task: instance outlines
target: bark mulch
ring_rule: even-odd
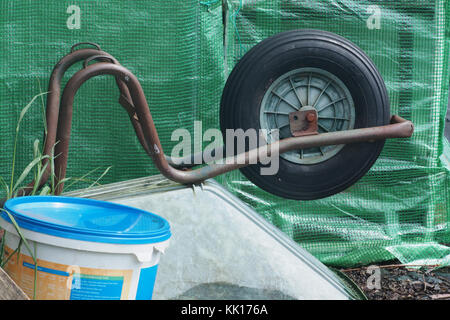
[[[433,269],[429,268],[411,269],[401,265],[378,265],[378,271],[374,271],[373,266],[369,269],[366,267],[339,270],[356,283],[361,290],[362,290],[369,300],[450,300],[450,268]]]

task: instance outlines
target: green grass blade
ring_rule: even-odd
[[[37,157],[41,156],[41,154],[39,148],[39,141],[40,140],[36,139],[33,144],[33,159],[37,158]],[[34,180],[37,181],[37,177],[39,173],[40,167],[39,163],[38,165],[33,168],[35,168],[34,173]]]
[[[50,187],[46,185],[47,186],[44,186],[39,194],[41,196],[46,196],[51,194],[51,189]]]
[[[20,124],[28,110],[29,110],[35,100],[39,97],[43,95],[49,93],[47,92],[43,92],[33,97],[31,101],[23,108],[20,114],[18,122],[16,129],[16,132],[18,132],[20,127]]]
[[[15,172],[15,165],[17,146],[18,136],[18,132],[16,132],[14,143],[12,161],[12,165],[10,181],[10,187],[8,188],[9,192],[7,196],[7,198],[11,198],[13,193],[13,188]]]
[[[101,167],[97,167],[85,174],[81,177],[77,178],[67,178],[73,181],[70,185],[64,187],[67,189],[69,188],[76,183],[81,181],[85,181],[85,178],[93,173],[99,169]],[[63,180],[59,182],[57,186],[59,186],[60,182],[61,184]],[[91,182],[90,180],[89,182]]]
[[[55,147],[58,142],[56,142],[52,147],[50,161],[50,171],[51,169],[50,177],[51,189],[54,190],[55,190],[56,186],[55,185],[55,170],[54,163],[55,157],[54,153]]]
[[[35,166],[39,163],[44,159],[49,157],[50,156],[46,155],[34,159],[29,163],[20,176],[16,182],[13,188],[13,190],[14,192],[17,188],[25,179],[33,168]]]
[[[48,166],[48,163],[47,163],[41,168],[39,168],[38,173],[36,177],[35,181],[31,195],[35,195],[38,190],[39,185],[43,175],[44,175],[46,170]]]
[[[72,183],[66,186],[64,186],[64,190],[69,189],[71,186],[76,184],[77,183],[83,182],[91,184],[96,182],[95,181],[91,179],[83,178],[72,178],[68,177],[70,178],[66,178],[57,183],[57,187],[61,184],[66,182],[69,181],[73,181]]]
[[[19,244],[16,250],[14,251],[12,255],[13,255],[15,251],[19,257],[22,244],[25,245],[26,248],[34,263],[34,281],[33,294],[33,298],[34,300],[36,296],[37,274],[37,269],[36,248],[36,243],[34,243],[34,250],[31,249],[31,247],[22,232],[19,226],[13,216],[6,210],[2,208],[0,208],[0,210],[5,212],[8,216],[16,231],[20,238]]]
[[[33,143],[33,152],[34,158],[36,158],[40,156],[41,156],[41,154],[39,148],[39,139],[35,139]]]
[[[47,137],[48,129],[47,131],[46,113],[46,106],[44,100],[43,95],[41,95],[41,102],[42,114],[44,129],[45,137]],[[39,90],[42,94],[42,89],[40,81],[38,77],[36,77],[37,79]],[[44,146],[45,144],[46,140],[45,142],[44,140]]]
[[[36,260],[32,250],[29,244],[24,236],[21,231],[20,228],[17,223],[13,216],[6,210],[2,208],[0,208],[0,210],[5,212],[8,216],[15,229],[29,253],[35,262],[36,262]]]
[[[98,181],[102,179],[109,171],[109,170],[113,167],[111,166],[107,167],[106,169],[99,178],[90,185],[86,190],[87,190],[97,184],[98,184]]]
[[[23,242],[21,238],[19,241],[18,247],[3,261],[3,260],[4,259],[0,260],[0,268],[3,268],[14,255],[17,254],[19,256],[20,252],[19,248],[20,248]],[[19,257],[17,258],[19,259]]]
[[[33,103],[38,97],[48,93],[49,92],[45,92],[37,95],[33,97],[31,101],[23,108],[20,114],[18,122],[16,129],[16,135],[15,135],[13,151],[12,163],[11,178],[9,191],[8,198],[11,198],[14,192],[14,187],[13,189],[15,172],[15,167],[17,147],[18,135],[20,127],[20,124],[25,115],[32,105]]]
[[[0,182],[4,187],[6,194],[6,195],[9,199],[9,187],[8,185],[2,177],[0,175]]]
[[[35,299],[36,295],[37,273],[37,269],[36,248],[36,243],[34,243],[34,251],[32,251],[30,246],[28,242],[22,233],[19,226],[14,218],[8,211],[3,209],[4,208],[0,208],[0,210],[6,212],[9,218],[20,238],[19,245],[16,252],[20,257],[20,250],[22,243],[24,244],[29,253],[33,260],[35,268],[34,269],[34,280],[33,295],[33,299]]]

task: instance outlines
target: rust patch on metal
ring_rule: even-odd
[[[316,110],[299,110],[289,114],[289,119],[291,134],[295,137],[305,136],[318,134],[318,118]]]

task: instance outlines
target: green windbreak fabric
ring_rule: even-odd
[[[361,181],[340,194],[317,201],[292,201],[277,197],[263,191],[249,182],[237,171],[220,176],[217,180],[322,261],[331,265],[345,266],[378,262],[396,257],[405,263],[448,264],[450,250],[445,244],[450,242],[449,222],[449,173],[444,159],[448,151],[443,142],[443,130],[448,94],[449,4],[445,1],[284,0],[172,1],[47,1],[16,0],[0,2],[0,128],[1,132],[0,175],[9,183],[16,126],[21,110],[36,94],[46,91],[50,73],[54,65],[76,42],[93,41],[114,56],[137,76],[144,90],[165,150],[168,154],[178,141],[171,141],[172,131],[183,127],[193,133],[194,121],[202,121],[203,131],[219,127],[219,101],[227,76],[239,58],[262,39],[283,31],[300,28],[311,28],[331,31],[347,38],[363,49],[373,60],[382,74],[389,92],[392,113],[414,121],[416,131],[412,139],[389,140],[376,164]],[[104,76],[92,79],[79,90],[75,100],[67,177],[80,177],[95,168],[99,169],[89,178],[94,179],[110,165],[110,170],[102,179],[102,183],[115,182],[159,173],[141,148],[126,113],[117,103],[119,95],[113,78]],[[16,178],[32,158],[32,142],[43,135],[43,98],[36,100],[22,122],[17,145]],[[82,67],[78,64],[66,74],[63,85],[75,71]],[[79,188],[90,183],[77,183],[71,188]]]

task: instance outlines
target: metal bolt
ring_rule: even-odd
[[[312,122],[315,121],[316,117],[314,113],[308,113],[306,117],[306,118],[308,122]]]

